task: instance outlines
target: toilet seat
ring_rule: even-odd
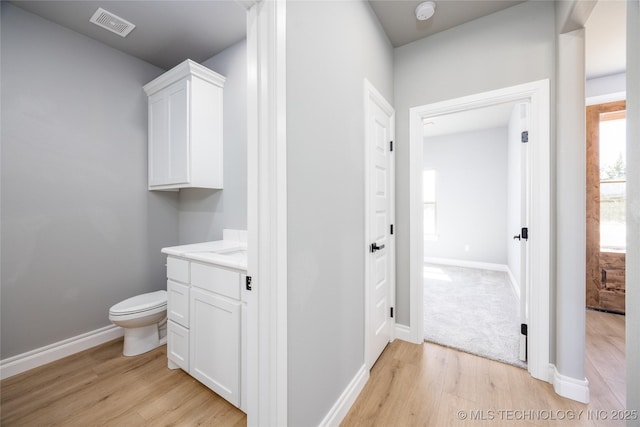
[[[166,307],[167,301],[167,294],[165,290],[153,292],[139,295],[129,298],[111,307],[108,313],[112,316],[122,316],[136,313],[140,313]]]

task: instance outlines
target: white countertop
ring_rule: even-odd
[[[171,256],[179,257],[201,262],[243,270],[247,271],[246,242],[227,240],[213,241],[163,248],[161,252]]]

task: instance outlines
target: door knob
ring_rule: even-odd
[[[513,239],[521,240],[521,235],[519,234],[514,236],[513,235]]]
[[[379,246],[375,242],[370,245],[370,251],[373,253],[384,248],[386,246],[383,244]]]

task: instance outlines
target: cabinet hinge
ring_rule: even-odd
[[[393,141],[390,141],[389,146],[390,144],[390,150],[392,153],[393,149]]]
[[[252,289],[252,277],[250,276],[246,276],[246,290],[251,291]]]
[[[529,131],[523,131],[521,134],[521,142],[523,143],[527,143],[529,141],[528,132]]]
[[[392,223],[390,226],[390,234],[393,235],[394,233],[394,226]]]
[[[390,317],[393,318],[394,316],[394,308],[392,307],[390,307]]]

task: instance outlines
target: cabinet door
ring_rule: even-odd
[[[187,328],[189,327],[189,286],[179,284],[169,280],[167,283],[167,315],[169,319]]]
[[[240,406],[240,352],[241,332],[240,327],[241,317],[240,302],[236,301],[205,291],[193,287],[191,291],[190,320],[190,374],[225,399],[236,406]]]
[[[178,367],[188,372],[189,370],[189,330],[170,320],[167,323],[167,356],[169,360],[169,368],[176,368],[172,366],[171,362]]]
[[[189,182],[189,149],[189,80],[182,80],[171,85],[154,95],[149,100],[149,186],[155,186],[181,184]]]

